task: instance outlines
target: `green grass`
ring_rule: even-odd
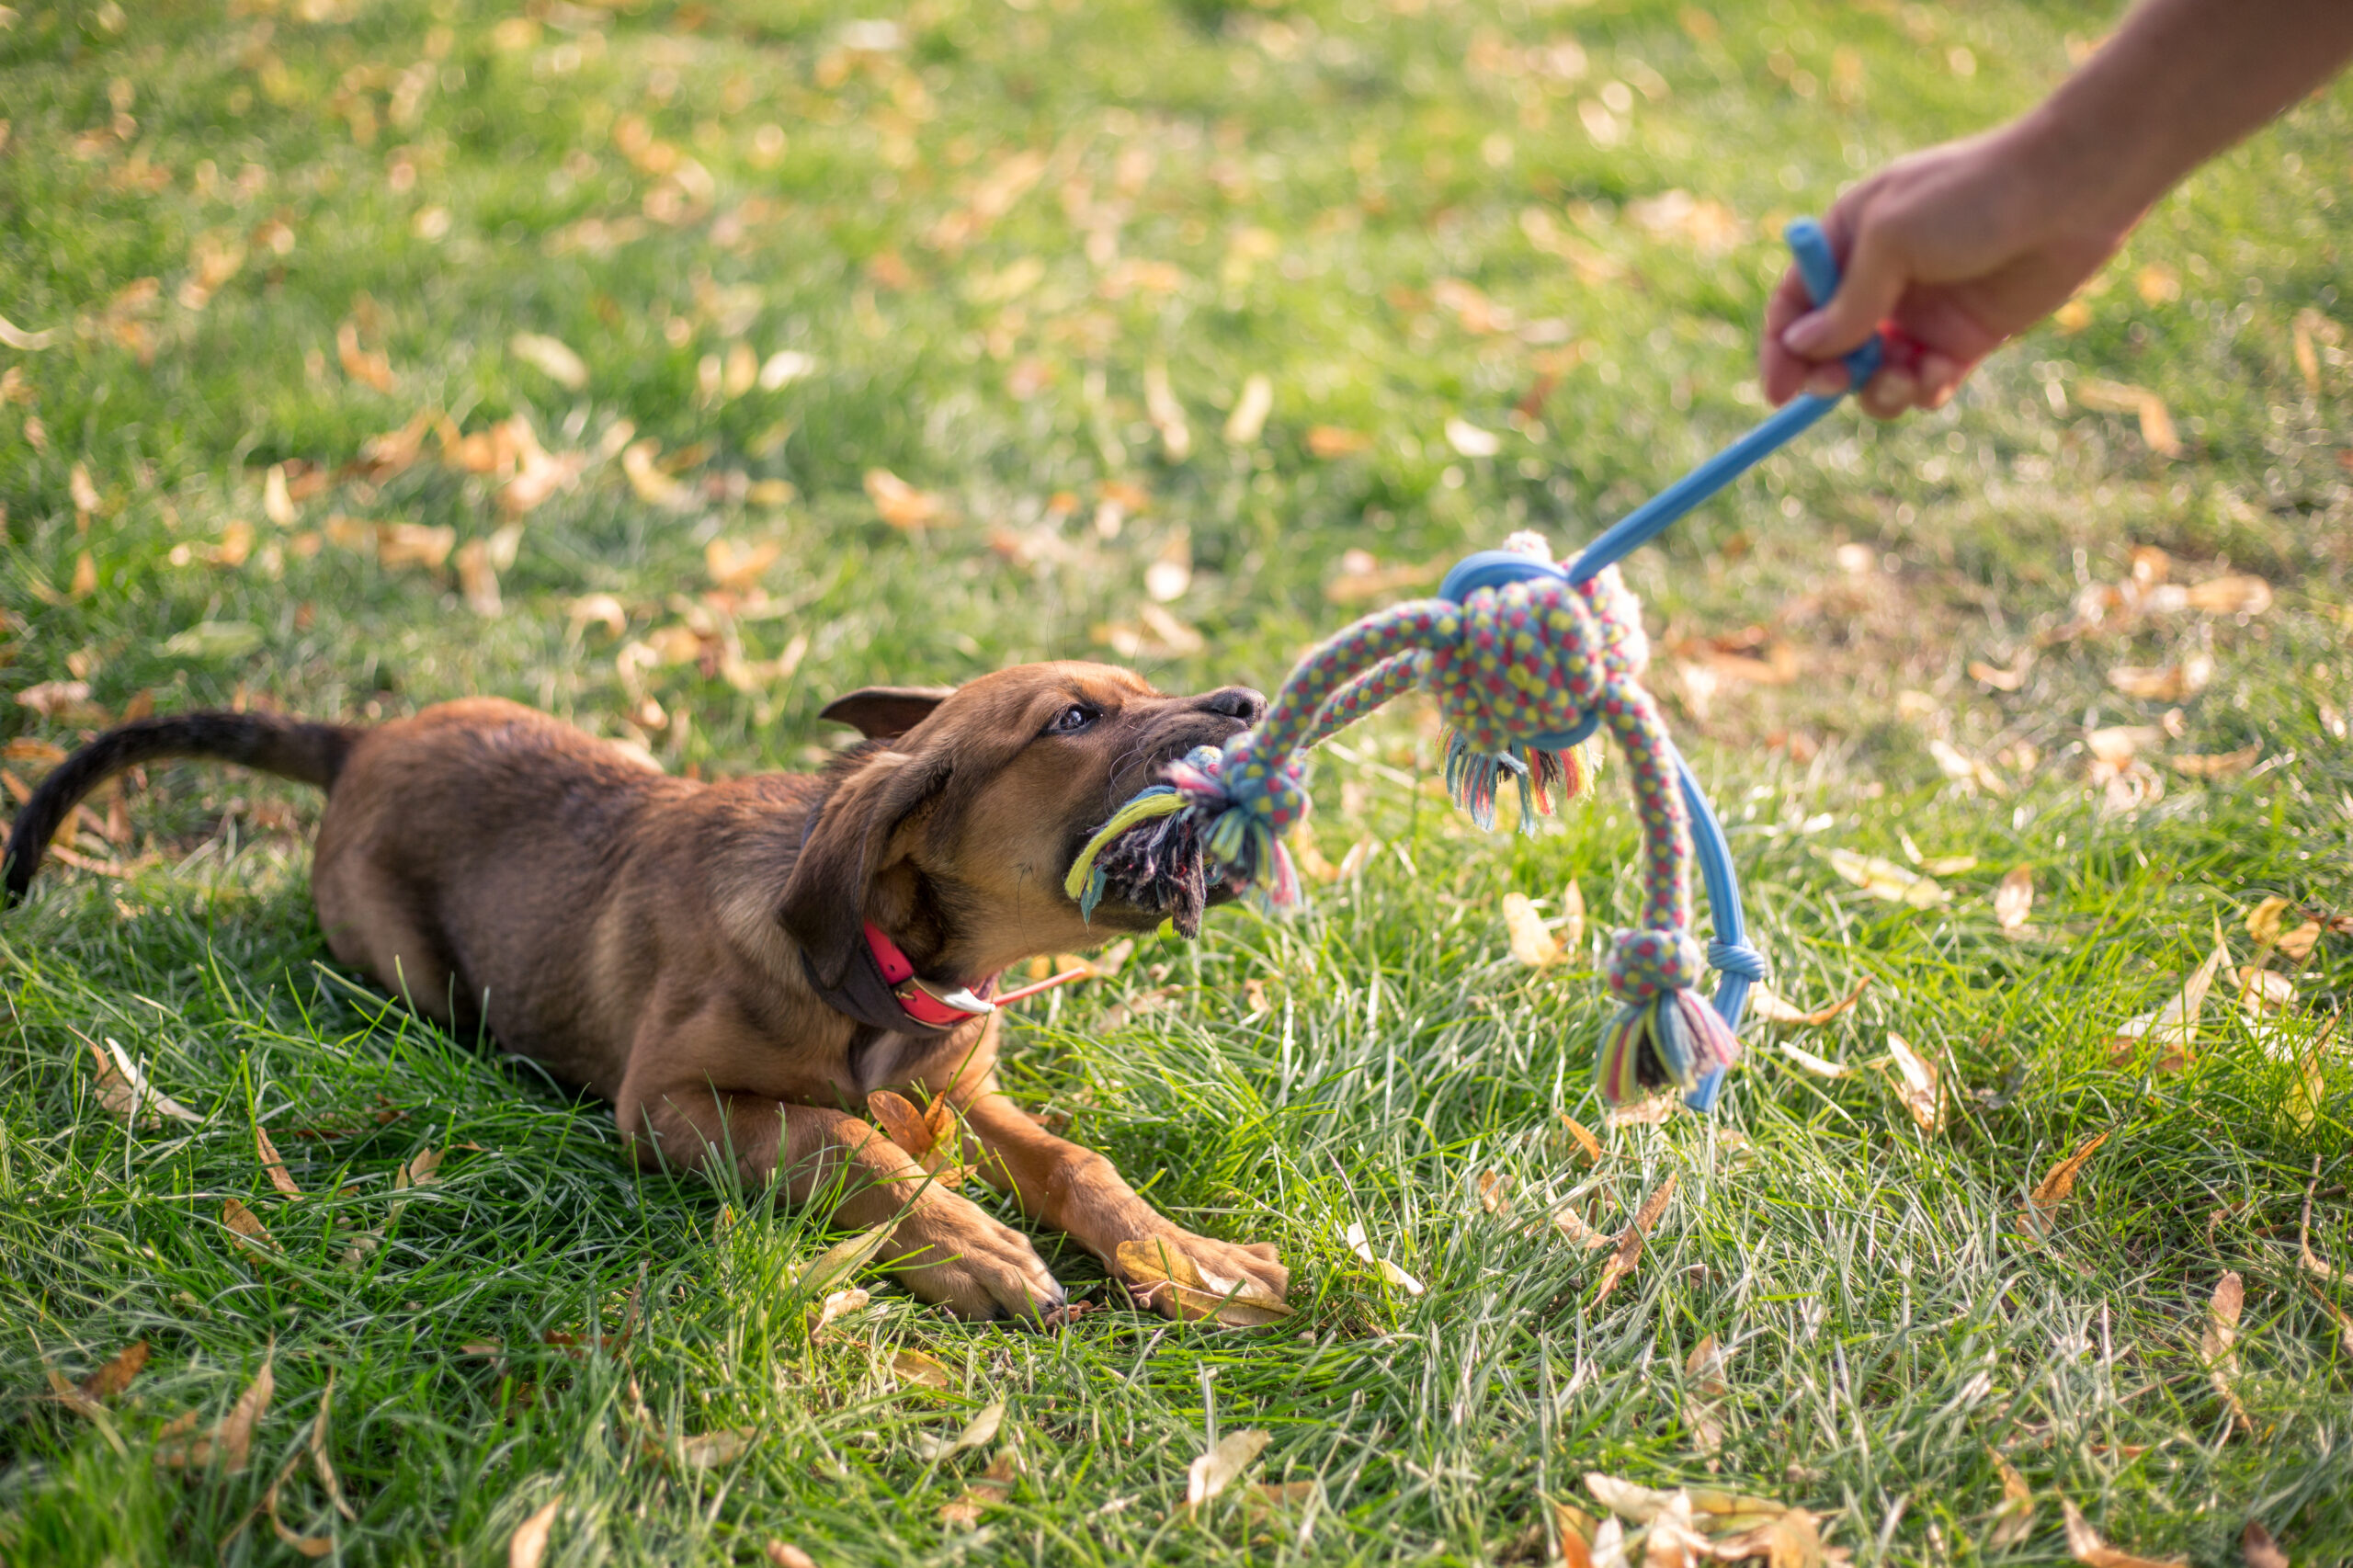
[[[1600,1122],[1586,1064],[1599,1017],[1597,937],[1540,974],[1508,958],[1501,896],[1575,880],[1599,932],[1631,915],[1629,813],[1607,777],[1600,798],[1531,838],[1482,835],[1400,781],[1435,759],[1428,715],[1408,709],[1319,766],[1321,846],[1380,846],[1302,916],[1228,909],[1196,945],[1148,942],[1117,980],[1036,1005],[1016,1032],[1010,1077],[1188,1225],[1276,1243],[1294,1267],[1297,1323],[1262,1332],[1164,1324],[1113,1305],[1054,1337],[961,1327],[871,1279],[875,1302],[813,1341],[792,1267],[826,1244],[758,1197],[634,1174],[602,1109],[392,1008],[328,961],[306,903],[313,798],[219,772],[157,768],[125,793],[132,842],[75,846],[137,869],[120,880],[56,867],[0,926],[0,1561],[292,1561],[257,1506],[353,1561],[505,1562],[508,1537],[558,1496],[549,1562],[754,1562],[771,1539],[827,1562],[1534,1561],[1544,1499],[1589,1470],[1651,1483],[1712,1481],[1816,1509],[1859,1563],[2064,1561],[2058,1498],[2144,1552],[2231,1562],[2258,1517],[2302,1564],[2353,1556],[2352,1348],[2295,1262],[2298,1215],[2319,1161],[2314,1247],[2353,1265],[2347,1226],[2350,1062],[2315,1047],[2315,1096],[2292,1060],[2353,984],[2353,946],[2328,935],[2302,967],[2299,1006],[2258,1028],[2220,985],[2182,1071],[2117,1024],[2161,1004],[2266,895],[2353,909],[2341,194],[2353,91],[2336,88],[2197,176],[2154,213],[2069,334],[2049,329],[2001,357],[1950,409],[1893,429],[1842,415],[1630,564],[1664,652],[1655,681],[1701,763],[1784,993],[1812,1004],[1873,983],[1837,1021],[1790,1038],[1821,1056],[1864,1062],[1892,1031],[1937,1063],[1950,1092],[1925,1137],[1880,1073],[1801,1072],[1752,1029],[1722,1114],[1608,1131],[1590,1173],[1558,1129]],[[1567,548],[1756,416],[1746,367],[1781,222],[1902,150],[2030,102],[2110,20],[2100,7],[924,3],[873,51],[855,12],[769,1],[27,6],[0,31],[0,309],[41,351],[0,350],[0,687],[86,681],[85,707],[0,709],[0,732],[68,745],[139,698],[366,717],[494,691],[644,742],[674,769],[804,767],[835,738],[813,717],[839,691],[1040,657],[1143,628],[1137,663],[1166,686],[1271,686],[1349,610],[1325,601],[1346,551],[1441,562],[1519,526]],[[445,410],[469,434],[527,418],[550,451],[589,454],[576,483],[524,518],[502,614],[470,609],[448,566],[382,565],[348,521],[445,528],[485,544],[505,521],[495,481],[439,459],[370,479],[350,471],[369,438]],[[2206,650],[2218,672],[2151,751],[2262,759],[2210,785],[2160,763],[2115,799],[2088,775],[2086,731],[2162,716],[2105,680]],[[2136,546],[2170,551],[2177,581],[2247,572],[2278,593],[2268,613],[2176,613],[2052,642],[2084,585],[2122,581]],[[1272,1432],[1264,1479],[1322,1483],[1322,1502],[1278,1522],[1174,1507],[1211,1426]],[[1679,1181],[1639,1271],[1594,1309],[1602,1256],[1522,1223],[1577,1189],[1610,1230],[1670,1174]],[[226,1412],[266,1357],[277,1392],[249,1468],[157,1469],[148,1451],[169,1419]],[[938,1511],[991,1456],[917,1457],[996,1399],[1027,1469],[975,1534]],[[203,1119],[134,1134],[101,1108],[85,1043],[112,1037]],[[2243,1273],[2238,1390],[2254,1421],[2237,1437],[2198,1351],[2206,1301],[2225,1269]],[[1975,858],[1911,909],[1851,887],[1829,850]],[[154,1358],[111,1409],[127,1454],[48,1394],[136,1338]],[[2056,1158],[2111,1129],[2052,1234],[2020,1234],[2023,1195]],[[1687,1419],[1683,1367],[1699,1342],[1731,1345],[1718,1454]],[[755,1441],[707,1471],[647,1451],[632,1403],[673,1433],[745,1427]],[[876,467],[943,497],[943,520],[907,535],[878,520],[863,476]],[[2151,452],[2131,417],[2086,404],[2095,381],[2165,401],[2184,449]],[[760,592],[707,598],[706,545],[779,548]],[[1708,641],[1787,646],[1801,677],[1711,680]],[[613,454],[657,441],[691,493],[676,507],[642,496]],[[2034,1533],[1987,1544],[2003,1453],[2038,1496]],[[1989,901],[2012,867],[2034,868],[2033,932],[1999,931]],[[509,347],[517,331],[563,340],[587,366],[567,390]],[[341,1521],[305,1455],[329,1377]],[[1199,648],[1142,616],[1148,566],[1191,568],[1168,610]],[[1256,439],[1220,434],[1245,380],[1267,377],[1272,414]],[[1342,1241],[1352,1223],[1428,1285],[1398,1294]],[[955,1374],[946,1392],[910,1390],[884,1369],[915,1346]],[[1968,792],[1937,761],[1942,741],[1995,770],[2006,793]],[[727,391],[736,346],[808,372]],[[1191,449],[1173,456],[1144,390],[1157,366]],[[282,1250],[257,1261],[222,1222],[247,1203]],[[273,1193],[251,1131],[266,1126],[306,1197]],[[202,255],[244,254],[198,309],[182,298]],[[382,355],[388,391],[346,373],[335,338]],[[394,1191],[422,1147],[453,1149],[438,1185]],[[1696,225],[1647,203],[1676,189],[1720,204]],[[572,612],[610,594],[628,618],[619,638]],[[1970,677],[2041,652],[2015,693]],[[1461,456],[1444,433],[1459,418],[1499,437]],[[1512,1209],[1490,1215],[1488,1172],[1513,1178]]]

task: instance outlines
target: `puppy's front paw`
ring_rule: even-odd
[[[1121,1246],[1112,1270],[1137,1298],[1169,1318],[1210,1318],[1239,1325],[1263,1324],[1288,1313],[1284,1304],[1290,1276],[1271,1244],[1232,1244],[1170,1226]]]
[[[959,1195],[941,1193],[932,1195],[899,1222],[883,1252],[894,1272],[919,1299],[946,1307],[953,1315],[969,1320],[1019,1319],[1035,1323],[1065,1305],[1064,1294],[1029,1239]]]

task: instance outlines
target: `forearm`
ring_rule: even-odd
[[[2128,223],[2198,165],[2242,138],[2329,79],[2353,54],[2353,0],[2143,0],[2087,63],[2017,126],[2045,167],[2109,216]]]

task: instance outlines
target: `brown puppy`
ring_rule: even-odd
[[[1034,1219],[1064,1232],[1113,1268],[1120,1242],[1162,1237],[1215,1278],[1284,1291],[1288,1275],[1269,1245],[1240,1246],[1187,1233],[1151,1210],[1103,1156],[1051,1135],[996,1087],[997,1017],[959,1011],[1013,963],[1156,925],[1160,913],[1106,902],[1086,923],[1062,886],[1077,849],[1112,810],[1191,746],[1221,743],[1260,715],[1265,699],[1244,687],[1168,698],[1131,673],[1094,664],[1016,666],[948,692],[875,687],[825,710],[869,737],[823,772],[699,783],[665,776],[615,744],[503,699],[460,699],[368,731],[247,713],[147,720],[104,735],[55,768],[17,818],[8,851],[7,893],[21,894],[59,823],[106,776],[160,756],[205,756],[243,763],[328,789],[313,860],[313,894],[331,949],[426,1014],[461,1030],[484,1026],[503,1046],[608,1097],[640,1159],[707,1169],[730,1164],[747,1185],[781,1181],[791,1199],[846,1190],[836,1221],[863,1228],[897,1221],[883,1254],[917,1294],[967,1317],[1033,1316],[1061,1304],[1063,1293],[1027,1239],[937,1180],[863,1118],[870,1092],[885,1088],[949,1099],[961,1119],[964,1159]],[[922,987],[894,982],[892,953],[904,954]]]

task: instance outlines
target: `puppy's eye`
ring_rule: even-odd
[[[1046,733],[1050,734],[1068,734],[1082,731],[1093,723],[1099,715],[1097,710],[1082,704],[1069,707],[1057,715],[1048,727]]]

